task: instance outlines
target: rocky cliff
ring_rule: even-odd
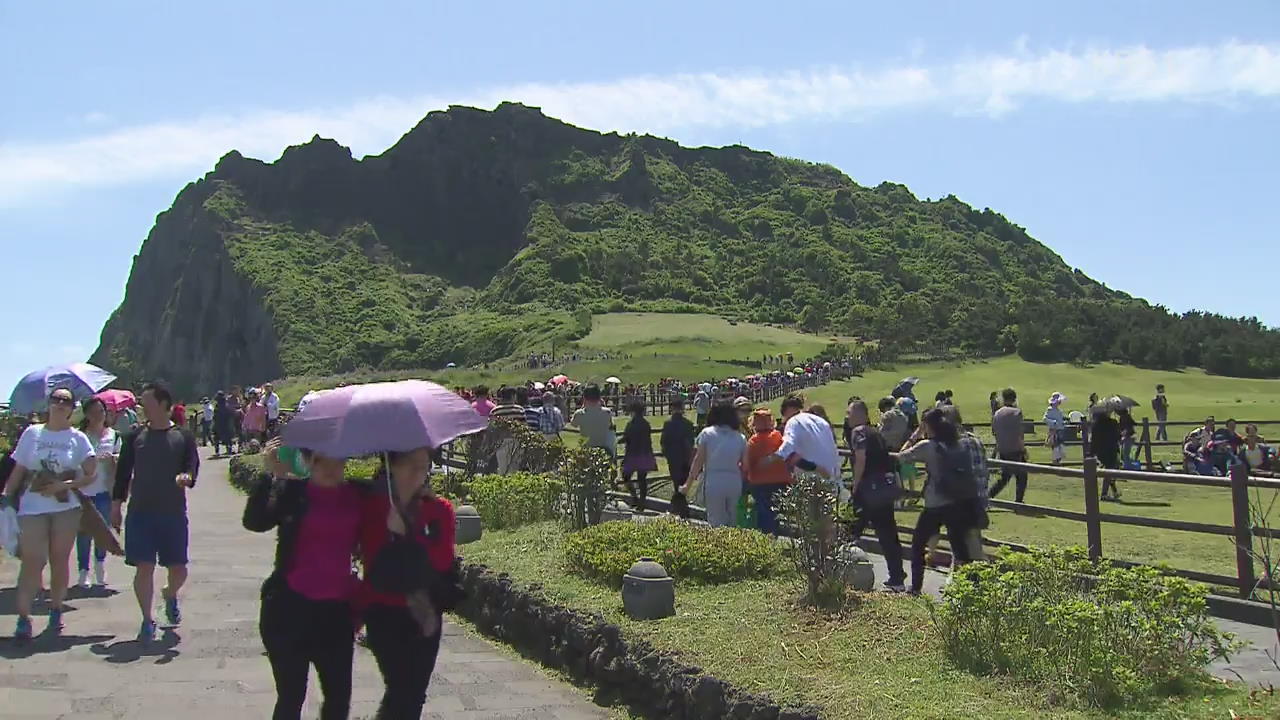
[[[658,137],[600,133],[571,126],[523,105],[503,104],[493,111],[459,107],[430,114],[383,154],[358,160],[335,141],[316,138],[267,163],[230,152],[204,177],[186,187],[157,221],[134,261],[125,299],[106,324],[94,359],[130,379],[164,377],[188,394],[290,374],[344,371],[360,366],[406,368],[490,360],[582,329],[582,312],[626,309],[700,311],[899,340],[907,328],[912,339],[977,350],[1018,349],[1022,339],[1040,354],[1075,352],[1052,344],[1068,334],[1044,324],[1067,315],[1043,312],[1040,302],[1090,313],[1091,341],[1106,349],[1124,329],[1107,325],[1111,308],[1150,309],[1093,281],[994,211],[973,209],[953,197],[922,202],[900,185],[859,186],[836,169],[739,147],[688,148]]]

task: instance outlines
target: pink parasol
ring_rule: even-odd
[[[137,399],[131,391],[118,389],[108,389],[97,393],[93,396],[103,401],[108,410],[113,412],[117,412],[137,406]]]

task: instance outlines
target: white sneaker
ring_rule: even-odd
[[[105,567],[105,563],[97,563],[95,566],[95,580],[94,584],[99,587],[105,587],[107,583]]]
[[[78,586],[86,589],[91,587],[89,580],[89,570],[80,570],[77,583]]]

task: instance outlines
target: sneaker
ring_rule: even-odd
[[[898,583],[892,583],[887,581],[883,584],[886,591],[892,593],[903,593],[907,592],[907,588],[905,584],[900,582]]]
[[[78,579],[76,585],[83,588],[87,589],[91,587],[89,580],[89,569],[81,569],[79,572]]]
[[[63,611],[60,607],[56,609],[50,609],[48,615],[48,624],[46,633],[55,637],[61,634],[63,629]]]
[[[27,616],[19,616],[16,625],[13,637],[16,642],[23,643],[31,641],[33,633],[31,619]]]
[[[94,585],[101,587],[105,587],[107,583],[105,567],[105,562],[100,562],[95,565],[95,576]]]
[[[181,613],[177,596],[164,598],[164,607],[166,619],[169,625],[176,626],[181,623]]]
[[[149,643],[155,641],[157,627],[155,622],[150,620],[143,620],[138,634],[138,641],[144,643]]]

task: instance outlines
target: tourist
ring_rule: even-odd
[[[538,430],[546,440],[560,440],[560,433],[564,430],[565,422],[563,414],[558,406],[556,395],[550,391],[545,391],[542,396],[542,404],[538,414]]]
[[[750,399],[744,396],[737,396],[733,402],[734,408],[738,415],[740,424],[739,426],[744,438],[750,438],[754,431],[752,422],[753,407]]]
[[[990,415],[994,417],[995,413],[1001,408],[998,391],[992,391],[989,396]]]
[[[998,456],[1002,460],[1021,463],[1026,463],[1028,459],[1025,447],[1022,410],[1017,406],[1016,392],[1011,388],[1005,388],[1002,392],[1003,405],[994,415],[992,421],[992,431],[995,438]],[[991,492],[992,497],[997,497],[1007,484],[1011,476],[1016,477],[1016,489],[1015,502],[1024,503],[1029,474],[1025,468],[1014,469],[1007,466],[1002,466],[1000,480]]]
[[[134,589],[142,616],[138,640],[148,642],[154,639],[157,628],[153,618],[154,572],[157,564],[167,569],[167,585],[161,590],[167,624],[175,627],[182,621],[178,593],[187,580],[189,528],[187,513],[187,490],[195,486],[199,468],[198,450],[194,437],[188,430],[173,425],[169,415],[172,399],[168,389],[159,384],[149,383],[143,387],[141,402],[149,423],[123,439],[114,485],[111,523],[118,531],[122,525],[123,505],[128,501],[128,515],[123,519],[126,563],[135,568]]]
[[[823,476],[838,493],[841,486],[839,475],[840,460],[833,429],[828,421],[810,412],[804,411],[804,398],[797,394],[790,394],[781,402],[781,412],[784,421],[782,446],[767,461],[772,462],[785,461],[805,472],[815,472]]]
[[[605,450],[611,460],[616,458],[616,441],[613,414],[601,405],[601,392],[599,386],[593,384],[585,387],[582,397],[583,406],[576,411],[570,420],[570,424],[577,428],[583,436],[583,445],[589,448],[593,447]]]
[[[646,405],[641,401],[633,401],[630,407],[631,418],[624,430],[623,437],[625,444],[622,468],[623,478],[631,495],[634,507],[638,510],[643,511],[648,490],[648,474],[657,470],[656,459],[653,452],[651,426],[645,418]]]
[[[525,407],[519,402],[517,388],[504,386],[499,389],[498,398],[498,404],[493,406],[487,416],[491,420],[507,420],[517,423],[525,423]]]
[[[742,492],[747,443],[739,431],[738,415],[730,402],[718,401],[710,408],[706,426],[698,435],[695,452],[688,479],[680,490],[686,497],[690,497],[690,486],[696,487],[702,477],[702,504],[706,509],[707,521],[712,527],[732,526],[736,524],[737,504]]]
[[[1247,424],[1244,442],[1239,454],[1241,460],[1250,471],[1271,469],[1271,455],[1268,447],[1262,444],[1262,440],[1258,433],[1258,428],[1256,424]]]
[[[946,405],[954,405],[953,395],[955,395],[951,389],[944,390],[945,402]]]
[[[792,480],[791,475],[785,464],[765,461],[781,447],[783,436],[775,427],[771,412],[766,409],[754,410],[752,417],[753,435],[747,440],[746,470],[748,487],[756,507],[756,528],[768,534],[777,534],[777,514],[775,506],[777,496]]]
[[[472,406],[481,417],[488,418],[495,405],[489,398],[489,388],[484,385],[479,385],[475,387],[473,392],[474,398]]]
[[[945,391],[940,390],[935,395],[935,403],[934,407],[939,409],[948,404],[948,399]]]
[[[705,386],[699,386],[698,390],[693,399],[697,427],[700,429],[706,426],[708,421],[708,416],[712,400],[710,395]]]
[[[1046,443],[1051,449],[1052,464],[1056,466],[1061,465],[1065,459],[1066,425],[1066,419],[1061,409],[1061,404],[1066,401],[1066,396],[1059,392],[1053,392],[1048,401],[1048,406],[1043,417],[1046,428]]]
[[[259,630],[276,684],[277,697],[272,720],[298,720],[305,701],[310,667],[314,665],[324,696],[319,716],[322,720],[339,720],[348,717],[352,690],[352,669],[355,629],[352,601],[359,584],[351,569],[351,558],[357,549],[363,503],[367,492],[362,484],[345,482],[345,460],[326,457],[300,449],[301,469],[281,460],[280,438],[273,438],[264,447],[266,472],[259,476],[250,490],[243,516],[243,526],[254,533],[276,530],[277,540],[273,570],[262,585]]]
[[[280,419],[281,403],[279,396],[275,393],[274,388],[272,383],[266,383],[263,387],[263,394],[262,403],[265,407],[266,411],[266,424],[265,433],[266,437],[273,437],[277,434]]]
[[[222,391],[217,391],[215,396],[213,416],[214,428],[214,443],[215,457],[219,454],[220,446],[225,447],[227,454],[234,454],[237,437],[235,423],[234,411],[226,394]]]
[[[900,460],[924,461],[928,478],[924,487],[924,510],[920,513],[912,536],[911,557],[912,574],[910,592],[919,596],[923,587],[925,567],[925,551],[928,543],[945,525],[953,557],[953,567],[970,561],[968,533],[974,525],[973,504],[978,495],[976,474],[969,448],[960,442],[959,428],[939,410],[931,409],[924,414],[920,428],[914,436],[918,440],[898,456]]]
[[[14,603],[17,620],[13,639],[21,644],[30,641],[33,634],[31,611],[35,595],[41,587],[44,567],[49,564],[50,571],[48,623],[46,633],[57,636],[63,631],[64,601],[69,584],[70,556],[80,524],[81,504],[73,491],[95,482],[97,466],[94,443],[82,432],[70,424],[76,401],[67,388],[56,388],[49,394],[47,422],[29,425],[23,432],[12,454],[15,463],[5,484],[4,497],[6,506],[16,507],[20,532],[20,566]]]
[[[856,541],[868,525],[874,529],[887,565],[888,577],[884,584],[888,590],[898,592],[905,591],[905,572],[903,568],[903,553],[898,533],[894,509],[903,489],[895,477],[895,462],[882,435],[870,424],[868,406],[860,397],[850,397],[847,409],[845,435],[845,442],[851,453],[850,462],[852,470],[851,497],[855,518],[851,526],[851,535]]]
[[[1121,435],[1120,425],[1112,415],[1112,407],[1110,403],[1100,403],[1094,405],[1092,410],[1091,437],[1090,447],[1093,454],[1104,469],[1118,470],[1122,468],[1120,459]],[[1115,478],[1104,474],[1101,486],[1100,499],[1105,501],[1121,499]]]
[[[263,405],[257,390],[249,390],[249,401],[244,407],[244,415],[240,422],[243,435],[249,442],[257,441],[259,446],[267,440],[267,406]]]
[[[885,397],[878,402],[880,417],[877,428],[890,452],[897,452],[901,450],[911,433],[907,416],[897,408],[895,398]],[[913,463],[897,461],[896,465],[899,478],[905,492],[903,497],[897,501],[897,509],[903,509],[910,503],[915,502],[916,498],[910,496],[916,492],[917,469]]]
[[[916,377],[912,376],[904,379],[896,386],[891,393],[892,396],[899,399],[910,399],[912,403],[899,406],[908,417],[909,423],[909,427],[914,431],[918,424],[917,410],[918,408],[918,401],[914,394],[914,389],[920,380]]]
[[[120,444],[119,436],[107,423],[108,412],[104,400],[92,396],[81,403],[83,418],[79,427],[94,446],[97,465],[94,480],[80,490],[102,517],[105,524],[111,510],[111,492]],[[76,546],[79,575],[77,584],[84,588],[91,587],[89,577],[91,548],[95,560],[93,585],[103,588],[106,584],[105,565],[107,550],[89,534],[81,532],[77,535]]]
[[[186,427],[186,406],[180,401],[176,402],[171,411],[171,418],[174,424],[182,427]]]
[[[982,535],[982,530],[988,529],[989,523],[988,511],[989,505],[989,472],[985,449],[980,439],[973,433],[965,428],[958,406],[950,405],[941,409],[945,418],[957,427],[960,433],[960,441],[969,451],[971,464],[974,470],[977,494],[972,506],[972,523],[967,533],[969,556],[971,560],[979,560],[985,558]]]
[[[1169,404],[1165,392],[1165,386],[1162,384],[1156,384],[1156,394],[1152,401],[1152,408],[1156,418],[1157,426],[1155,436],[1155,441],[1168,441],[1166,424],[1168,419],[1168,414]]]
[[[132,408],[126,407],[112,413],[109,422],[118,435],[122,436],[130,432],[134,429],[138,421],[136,411]]]
[[[213,436],[212,432],[215,409],[213,404],[207,396],[201,398],[200,423],[200,438],[202,447],[207,447],[211,442]]]
[[[670,402],[670,416],[663,425],[660,437],[660,446],[667,464],[674,490],[673,495],[673,509],[678,515],[687,516],[687,500],[681,490],[688,480],[695,449],[695,430],[693,425],[684,415],[685,406],[683,399],[677,397]],[[678,512],[683,507],[684,513]]]
[[[443,612],[453,608],[459,597],[455,559],[455,514],[449,501],[434,494],[428,475],[433,449],[425,447],[410,452],[386,452],[379,478],[388,485],[388,491],[372,492],[366,499],[361,519],[360,546],[364,575],[361,593],[368,646],[375,658],[385,685],[377,717],[397,720],[420,717],[441,643]]]
[[[1136,440],[1136,423],[1128,407],[1117,403],[1116,410],[1117,420],[1120,432],[1121,442],[1121,465],[1122,469],[1128,469],[1135,460],[1133,456]]]
[[[517,389],[517,404],[524,406],[524,420],[527,426],[537,433],[540,429],[541,405],[542,399],[541,395],[536,392],[531,393],[527,386],[519,386]]]

